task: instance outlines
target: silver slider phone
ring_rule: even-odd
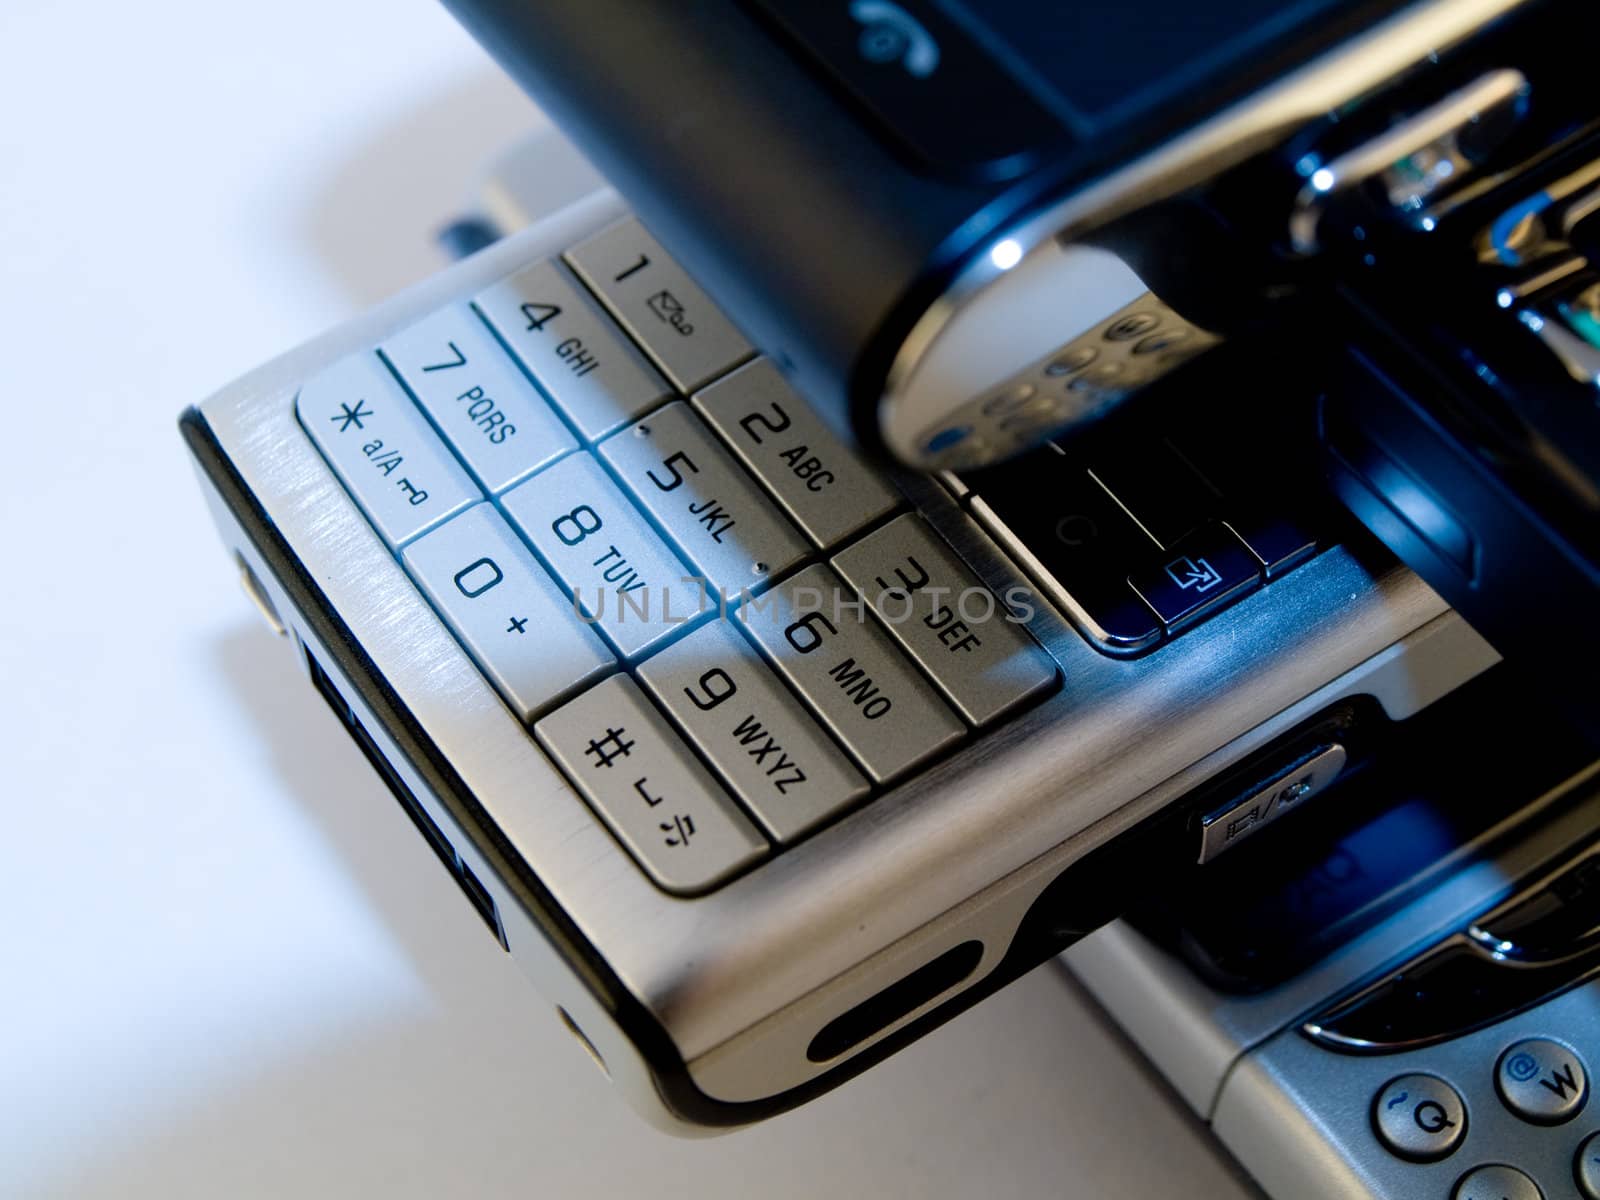
[[[1155,885],[1203,874],[1248,841],[1261,845],[1415,715],[1495,662],[1495,650],[1329,496],[1316,432],[1326,340],[1225,338],[1142,382],[1138,403],[1065,440],[1038,424],[1007,460],[893,461],[855,418],[859,319],[899,321],[898,292],[933,223],[1024,178],[1044,119],[1007,126],[1000,143],[895,150],[946,197],[912,212],[894,173],[875,170],[852,212],[786,151],[770,101],[711,102],[767,81],[792,124],[847,112],[832,143],[840,170],[866,170],[886,135],[820,74],[797,5],[456,5],[613,181],[249,375],[184,413],[180,424],[231,563],[249,595],[483,920],[485,953],[509,952],[532,979],[527,1019],[559,1022],[648,1120],[684,1133],[750,1124],[838,1085],[1127,910]],[[1282,21],[1282,79],[1339,69],[1394,34],[1386,71],[1460,45],[1508,4],[1316,7],[1318,22]],[[854,54],[912,79],[995,58],[953,6],[909,27],[886,5],[839,5]],[[1081,293],[1098,354],[1161,358],[1154,330],[1184,330],[1164,309],[1101,280]],[[782,260],[748,256],[780,245],[795,207],[815,201],[861,288],[829,295],[822,247],[803,226]],[[1169,115],[1212,103],[1203,71],[1150,102]],[[1216,105],[1272,94],[1278,75],[1229,74]],[[1034,362],[998,342],[971,362],[1000,380]],[[1098,395],[1055,356],[1037,367],[1061,396]],[[959,383],[964,402],[996,400],[976,375]],[[1039,416],[1033,390],[991,405]],[[655,46],[655,76],[625,70]],[[1156,121],[1140,137],[1178,136]]]

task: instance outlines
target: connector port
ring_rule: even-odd
[[[309,649],[304,650],[311,681],[351,736],[440,861],[450,873],[503,949],[509,949],[494,899],[480,879],[462,860],[455,848],[372,738],[332,679]]]

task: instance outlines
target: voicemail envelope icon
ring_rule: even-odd
[[[674,318],[681,320],[684,314],[683,305],[670,292],[663,290],[649,298],[647,302],[652,311],[662,320],[674,324]]]

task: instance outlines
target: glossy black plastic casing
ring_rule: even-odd
[[[916,321],[943,292],[963,264],[1021,217],[1128,161],[1397,8],[1395,0],[1354,2],[1339,17],[1206,85],[1203,93],[1094,138],[1076,137],[1063,125],[1060,138],[981,166],[934,165],[910,140],[888,129],[749,4],[714,0],[448,0],[446,4],[595,163],[695,275],[811,398],[870,449],[876,446],[878,404],[892,360]],[[1123,235],[1116,246],[1146,279],[1161,275],[1173,238],[1151,237],[1149,256],[1129,252]],[[1040,4],[1040,21],[1062,19],[1052,5]],[[980,116],[991,97],[975,93],[971,105]]]

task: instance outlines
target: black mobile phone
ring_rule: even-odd
[[[1326,473],[1354,513],[1525,671],[1545,675],[1600,736],[1600,694],[1583,682],[1600,669],[1600,639],[1590,633],[1600,589],[1600,105],[1587,79],[1592,10],[1568,0],[1240,0],[1220,5],[856,0],[705,0],[668,4],[448,0],[467,25],[565,126],[809,396],[865,447],[919,470],[971,470],[1080,430],[1226,341],[1259,358],[1291,334],[1350,352],[1286,362],[1286,380],[1312,378],[1340,397],[1325,408]],[[1185,385],[1220,421],[1216,379],[1190,372]],[[1551,629],[1559,627],[1572,670],[1547,671]],[[1537,605],[1522,581],[1540,579]]]
[[[848,419],[857,437],[920,469],[968,468],[1002,458],[1127,395],[1236,329],[1295,284],[1294,262],[1315,247],[1322,210],[1354,185],[1383,176],[1402,209],[1463,185],[1530,141],[1542,149],[1585,112],[1581,60],[1560,35],[1584,19],[1580,6],[1534,0],[1239,0],[1223,5],[860,0],[689,0],[683,3],[451,0],[450,7],[537,98],[807,391]]]

